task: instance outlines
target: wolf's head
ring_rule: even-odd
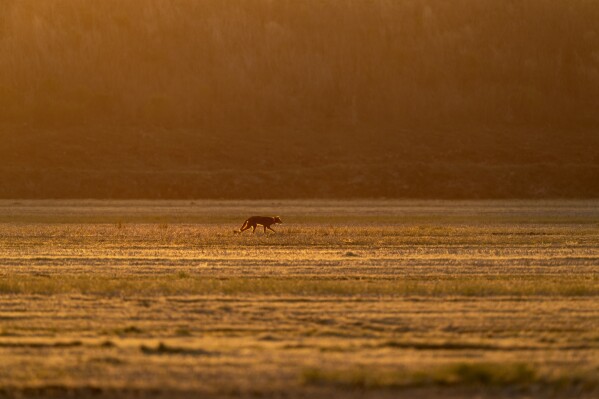
[[[274,223],[278,224],[282,224],[283,223],[279,216],[275,216],[274,219]]]

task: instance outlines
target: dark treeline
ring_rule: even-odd
[[[290,0],[0,0],[0,169],[6,173],[0,196],[102,196],[174,196],[242,196],[247,189],[233,178],[225,187],[213,186],[214,175],[239,171],[238,177],[255,170],[268,170],[257,184],[268,185],[302,176],[320,186],[285,192],[292,196],[599,196],[598,183],[593,184],[599,155],[596,149],[599,124],[599,1],[579,0],[317,0],[300,1]],[[550,164],[554,177],[539,178],[527,168]],[[407,183],[414,169],[423,171],[418,189]],[[365,165],[355,172],[371,185],[349,173],[348,165]],[[341,170],[332,187],[329,168]],[[163,173],[174,173],[162,187]],[[492,190],[486,185],[490,180],[501,186]],[[256,156],[262,149],[270,156]]]

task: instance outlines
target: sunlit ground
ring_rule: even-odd
[[[599,388],[599,201],[489,201],[485,202],[401,201],[179,201],[173,202],[31,201],[1,201],[0,206],[0,397],[199,397],[258,397],[397,397],[401,393],[414,398],[476,396],[481,397],[597,397]],[[278,234],[232,234],[252,214],[279,214],[285,223],[274,227]]]

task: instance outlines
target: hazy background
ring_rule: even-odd
[[[599,197],[599,1],[589,0],[300,0],[0,0],[0,197],[187,198],[402,197],[464,198],[515,197]]]

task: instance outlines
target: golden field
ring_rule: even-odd
[[[323,397],[424,398],[457,397],[595,397],[599,392],[599,202],[591,201],[20,201],[0,201],[0,397]],[[252,214],[280,214],[285,224],[274,227],[278,234],[232,234]]]

